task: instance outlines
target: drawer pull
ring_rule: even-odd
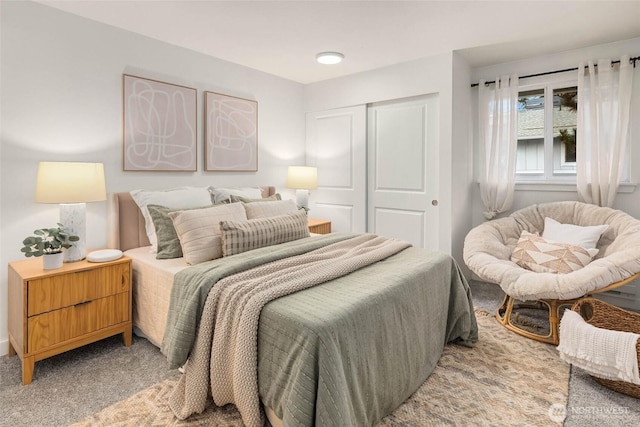
[[[77,307],[85,305],[90,303],[93,301],[87,301],[79,303],[78,303],[73,306],[76,307]]]

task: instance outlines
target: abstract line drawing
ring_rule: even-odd
[[[257,139],[258,129],[258,105],[256,101],[205,91],[205,171],[258,171],[258,143]]]
[[[196,89],[125,74],[123,78],[123,171],[197,171],[197,130],[197,93]]]

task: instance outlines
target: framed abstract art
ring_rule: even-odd
[[[197,93],[196,89],[130,75],[123,74],[123,171],[197,171]]]
[[[257,101],[240,98],[206,91],[204,99],[205,107],[205,134],[204,138],[205,154],[205,171],[258,171],[258,105]]]

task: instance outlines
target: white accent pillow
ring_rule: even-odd
[[[147,206],[151,204],[159,205],[171,208],[178,209],[193,208],[211,205],[211,199],[208,191],[208,187],[180,187],[162,191],[140,190],[132,190],[130,194],[140,209],[145,220],[145,230],[151,244],[151,252],[157,252],[157,238],[152,218],[148,210]]]
[[[172,220],[182,248],[183,256],[188,264],[192,265],[222,257],[222,251],[220,225],[221,221],[245,221],[247,217],[242,203],[234,203],[230,204],[224,204],[206,208],[190,210],[176,211],[168,213]]]
[[[212,203],[216,204],[227,201],[230,201],[230,196],[234,195],[246,198],[255,199],[262,198],[262,192],[261,188],[257,187],[248,187],[226,188],[218,188],[210,186],[208,189]]]
[[[562,224],[550,217],[545,217],[545,224],[542,236],[544,239],[559,242],[566,243],[582,247],[586,249],[595,249],[602,234],[608,229],[609,225],[589,226],[581,226],[570,224]]]
[[[257,203],[248,203],[244,205],[246,213],[248,219],[264,218],[283,215],[294,214],[298,212],[297,204],[292,200],[277,200],[275,201],[265,201]]]

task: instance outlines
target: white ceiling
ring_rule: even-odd
[[[113,1],[92,0],[76,1],[36,0],[41,3],[123,29],[302,83],[309,83],[457,50],[461,52],[473,67],[493,64],[640,36],[640,1],[429,1],[201,1]],[[342,52],[346,58],[342,64],[329,66],[315,63],[315,54],[326,50]]]

